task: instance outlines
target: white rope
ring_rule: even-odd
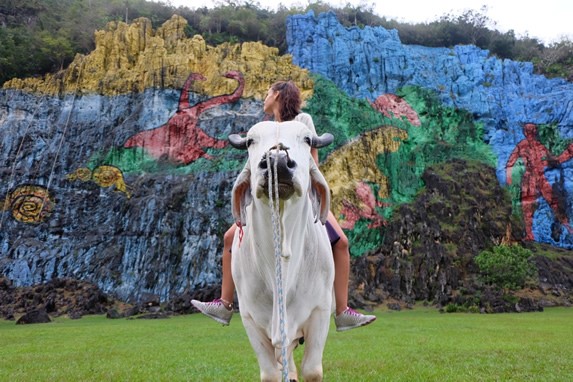
[[[289,382],[288,376],[289,372],[288,367],[287,350],[286,325],[286,303],[284,298],[282,270],[281,236],[280,217],[280,203],[278,185],[278,155],[281,149],[278,143],[278,126],[277,128],[277,143],[276,148],[277,158],[275,158],[274,165],[271,172],[271,162],[270,157],[271,151],[267,152],[266,159],[270,178],[268,183],[269,199],[269,205],[271,209],[271,215],[273,230],[273,238],[275,257],[275,270],[279,309],[279,328],[281,335],[281,347],[282,377],[284,382]]]

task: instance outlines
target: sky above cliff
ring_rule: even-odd
[[[373,9],[377,15],[403,22],[417,23],[434,21],[444,14],[452,13],[458,15],[469,9],[479,11],[483,5],[487,6],[486,16],[497,24],[489,28],[505,32],[513,29],[517,37],[522,37],[526,35],[537,38],[547,44],[552,42],[561,40],[562,35],[573,39],[573,28],[571,21],[573,14],[573,0],[552,0],[536,1],[530,0],[512,1],[490,0],[442,0],[438,1],[418,0],[371,0],[341,0],[323,1],[338,6],[349,3],[354,5],[365,4],[374,4]],[[215,0],[163,0],[175,6],[183,5],[193,9],[206,6],[213,7],[222,2]],[[303,6],[310,1],[290,0],[251,0],[264,8],[275,10],[280,3],[286,6],[296,5]]]

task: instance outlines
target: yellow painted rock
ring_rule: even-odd
[[[29,223],[40,223],[50,216],[56,204],[52,199],[47,189],[41,186],[33,185],[21,185],[16,188],[6,197],[4,205],[4,210],[11,210],[13,217],[20,222]]]
[[[362,202],[357,199],[355,190],[359,182],[371,183],[379,185],[378,197],[381,199],[388,198],[389,188],[387,177],[379,170],[377,163],[377,155],[387,152],[395,152],[399,147],[401,142],[407,138],[407,132],[397,128],[384,126],[363,134],[353,141],[330,154],[324,163],[320,165],[321,170],[325,177],[333,194],[332,209],[335,215],[339,214],[343,200],[357,206]]]
[[[132,197],[124,180],[122,171],[118,168],[114,166],[102,165],[95,168],[93,171],[86,167],[82,167],[75,170],[74,172],[67,175],[67,179],[72,181],[77,180],[84,181],[84,182],[92,180],[99,186],[105,188],[115,186],[115,191],[124,193],[128,198]]]
[[[13,88],[53,95],[93,92],[106,95],[115,95],[141,91],[150,87],[180,89],[188,75],[192,72],[200,73],[208,79],[194,85],[194,91],[212,96],[230,93],[237,84],[224,78],[223,74],[231,70],[238,70],[243,73],[246,83],[243,97],[248,98],[263,99],[269,86],[275,81],[289,79],[294,81],[302,90],[303,99],[308,99],[312,94],[313,82],[306,70],[292,64],[292,59],[290,55],[279,56],[276,48],[266,46],[260,43],[250,42],[239,44],[224,43],[215,47],[208,46],[200,34],[189,38],[185,37],[184,32],[187,22],[184,18],[175,15],[154,32],[150,20],[143,18],[136,19],[130,24],[118,21],[110,22],[104,30],[95,31],[96,48],[88,55],[77,55],[68,68],[55,74],[49,74],[42,78],[13,79],[4,83],[3,88]]]

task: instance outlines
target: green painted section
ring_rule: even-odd
[[[243,153],[241,152],[237,155],[238,151],[234,149],[209,149],[205,151],[211,156],[211,159],[201,158],[185,166],[178,165],[165,161],[159,161],[147,154],[143,148],[125,148],[119,147],[113,148],[106,152],[95,155],[88,162],[87,167],[94,168],[103,164],[115,166],[121,169],[124,174],[155,173],[165,173],[177,175],[186,175],[195,173],[206,172],[212,173],[233,171],[240,170],[244,164]],[[233,157],[227,156],[232,151]],[[242,159],[233,159],[238,156]]]
[[[563,139],[562,135],[559,130],[556,123],[552,124],[539,124],[537,128],[539,142],[540,142],[547,148],[549,152],[556,156],[560,155],[572,142],[573,144],[573,139]]]
[[[525,166],[521,159],[516,162],[511,171],[512,173],[512,182],[510,186],[509,184],[508,190],[511,196],[512,212],[515,216],[522,217],[521,198],[521,187],[522,179],[526,171]]]
[[[392,212],[399,204],[411,202],[424,185],[421,176],[428,166],[457,158],[480,162],[495,168],[496,159],[491,149],[482,139],[483,133],[481,125],[475,123],[470,112],[443,105],[432,91],[416,87],[403,88],[396,94],[406,100],[417,113],[421,122],[421,126],[413,126],[404,118],[388,118],[372,108],[367,100],[360,100],[349,97],[328,80],[317,76],[315,80],[314,95],[309,101],[305,111],[312,115],[318,132],[332,132],[335,136],[335,144],[327,149],[320,149],[321,161],[335,149],[345,144],[362,133],[383,126],[391,126],[403,129],[408,132],[408,138],[402,142],[397,152],[388,152],[378,155],[377,165],[389,180],[390,189],[389,198],[383,201],[386,207],[377,209],[379,213],[387,219],[391,218]],[[379,247],[383,237],[384,228],[367,228],[371,221],[361,218],[355,225],[354,229],[346,231],[351,247],[351,256],[361,256]],[[377,190],[373,184],[373,191]]]
[[[95,154],[88,162],[86,166],[92,169],[100,165],[111,165],[121,169],[123,174],[136,173],[152,173],[160,171],[161,164],[152,157],[145,153],[144,149],[140,148],[111,148],[109,151]]]
[[[400,90],[397,95],[405,99],[418,114],[422,125],[418,127],[406,123],[404,127],[408,133],[408,138],[402,144],[397,152],[388,154],[381,158],[381,168],[390,180],[391,193],[390,198],[387,202],[393,205],[410,202],[418,192],[423,185],[421,176],[428,166],[449,161],[453,159],[462,159],[481,162],[495,167],[496,159],[489,145],[484,142],[482,126],[475,123],[471,114],[466,111],[443,105],[438,99],[436,94],[429,90],[416,87],[408,87]]]
[[[381,114],[372,108],[367,100],[353,98],[349,96],[336,87],[334,83],[320,76],[314,76],[314,81],[313,96],[308,100],[304,111],[308,113],[312,116],[318,135],[328,131],[335,136],[334,144],[319,150],[319,159],[322,161],[334,150],[342,146],[360,134],[378,127],[384,125],[385,117]]]

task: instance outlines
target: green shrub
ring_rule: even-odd
[[[458,312],[458,305],[453,303],[450,303],[446,305],[445,311],[448,313],[454,313]]]
[[[536,275],[536,267],[528,260],[532,255],[531,251],[518,245],[500,245],[488,250],[482,251],[474,260],[480,271],[480,275],[484,282],[503,288],[514,289],[519,289],[524,286],[527,279]]]
[[[477,305],[471,305],[470,307],[469,305],[468,312],[471,313],[480,313],[480,307]]]
[[[480,313],[480,308],[478,305],[468,302],[465,303],[460,305],[461,304],[451,303],[447,304],[444,310],[444,312],[449,313]]]

